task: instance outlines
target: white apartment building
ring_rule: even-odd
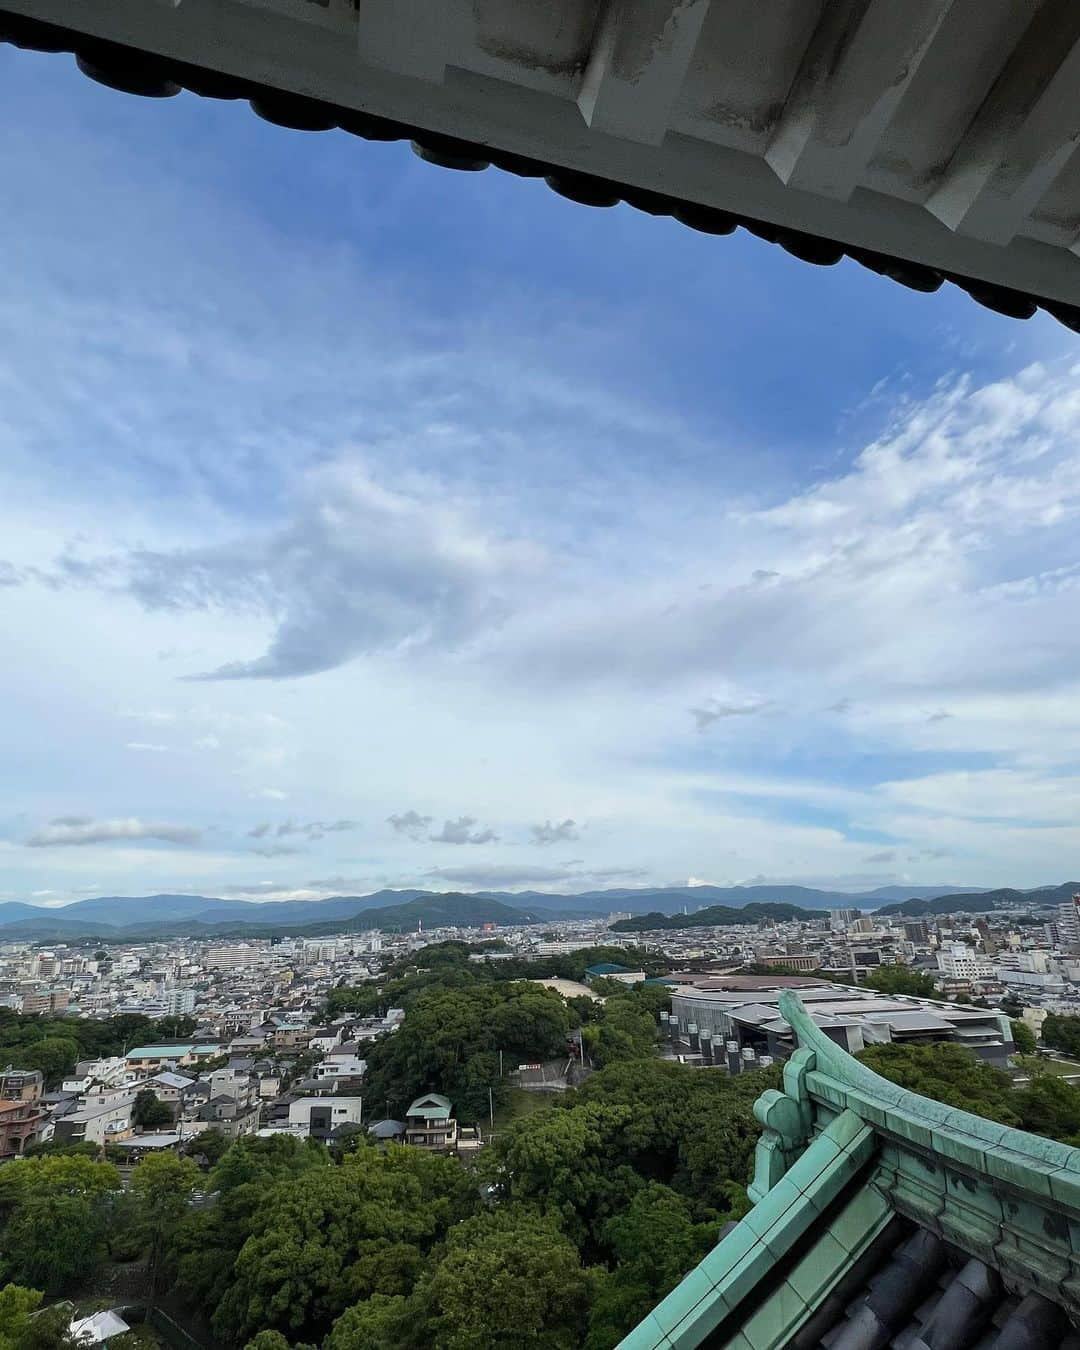
[[[194,990],[181,988],[166,989],[163,999],[168,1016],[183,1016],[191,1013],[195,1010],[196,998]]]
[[[341,1078],[362,1078],[366,1072],[367,1062],[352,1051],[331,1053],[313,1069],[313,1078],[320,1080],[331,1080]]]
[[[1056,926],[1062,946],[1071,949],[1080,947],[1080,892],[1072,896],[1070,900],[1058,906]]]
[[[938,952],[937,957],[939,972],[948,978],[964,980],[993,980],[996,976],[995,967],[986,957],[959,943],[954,943]]]
[[[240,968],[250,968],[264,964],[268,960],[269,950],[267,946],[254,946],[245,944],[214,945],[207,950],[204,960],[205,966],[210,969],[221,969],[234,970]]]

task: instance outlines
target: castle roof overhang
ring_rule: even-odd
[[[87,76],[128,93],[160,98],[186,90],[205,97],[243,100],[271,123],[314,132],[338,128],[368,140],[409,140],[422,159],[467,172],[491,167],[544,181],[565,197],[593,207],[628,206],[716,236],[743,229],[810,263],[828,266],[847,259],[921,292],[955,283],[982,305],[1019,319],[1043,309],[1080,332],[1080,113],[1074,91],[1080,70],[1080,7],[1065,0],[1035,4],[927,0],[756,5],[740,0],[179,0],[0,0],[0,40],[40,51],[73,53]]]
[[[878,1076],[828,1038],[793,993],[786,992],[779,1005],[799,1044],[783,1069],[782,1088],[765,1090],[754,1107],[762,1126],[749,1193],[755,1206],[621,1344],[619,1350],[787,1350],[976,1347],[980,1350],[1080,1350],[1080,1150],[993,1122],[917,1095]]]

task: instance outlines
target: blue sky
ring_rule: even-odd
[[[69,60],[1,49],[0,250],[0,599],[6,766],[0,798],[0,892],[55,905],[89,894],[184,890],[245,896],[310,896],[396,885],[559,889],[766,877],[860,886],[898,882],[1033,885],[1078,874],[1080,753],[1077,651],[1080,372],[1075,338],[1043,316],[1023,325],[986,313],[957,291],[918,296],[851,265],[818,270],[742,233],[718,240],[623,208],[590,211],[512,175],[447,173],[398,146],[280,130],[235,103],[134,100],[86,81]]]

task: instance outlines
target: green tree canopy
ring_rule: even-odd
[[[148,1155],[132,1172],[130,1187],[137,1208],[136,1230],[149,1250],[152,1291],[156,1287],[169,1242],[187,1211],[191,1194],[203,1177],[195,1162],[169,1153]]]
[[[212,1319],[218,1333],[235,1340],[261,1329],[277,1329],[286,1334],[318,1330],[320,1337],[351,1303],[378,1293],[394,1295],[406,1292],[416,1281],[422,1256],[476,1203],[475,1187],[459,1160],[393,1146],[384,1153],[367,1150],[348,1155],[339,1166],[311,1170],[296,1180],[278,1183],[264,1197],[233,1265],[231,1280]]]
[[[655,1181],[635,1194],[626,1210],[606,1222],[603,1235],[616,1263],[613,1271],[600,1282],[590,1310],[586,1350],[610,1350],[648,1313],[717,1242],[718,1223],[694,1223],[690,1201]]]
[[[931,998],[938,997],[933,977],[907,966],[893,964],[879,966],[868,974],[863,980],[864,986],[885,994],[900,994]]]
[[[0,1350],[18,1350],[31,1316],[39,1308],[43,1296],[40,1291],[9,1283],[0,1289]]]
[[[858,1056],[870,1068],[904,1088],[1006,1125],[1017,1126],[1021,1124],[1018,1104],[1014,1101],[1011,1080],[1007,1074],[977,1059],[965,1048],[947,1043],[904,1045],[893,1043],[868,1048]]]
[[[152,1088],[147,1088],[139,1091],[136,1096],[133,1108],[133,1123],[138,1127],[148,1130],[173,1124],[173,1115],[167,1104],[159,1100]]]
[[[120,1190],[120,1178],[114,1166],[81,1156],[52,1156],[19,1159],[0,1169],[0,1216],[4,1221],[1,1249],[2,1275],[48,1291],[62,1291],[71,1280],[89,1275],[104,1257],[109,1197]]]
[[[403,1112],[415,1097],[426,1091],[439,1091],[452,1097],[459,1120],[472,1121],[487,1115],[489,1088],[498,1104],[506,1097],[507,1083],[498,1076],[498,1053],[502,1050],[505,1069],[523,1061],[542,1060],[563,1054],[573,1020],[561,996],[534,984],[515,982],[487,982],[455,988],[439,983],[424,988],[409,1006],[405,1022],[397,1032],[376,1042],[367,1053],[369,1091],[374,1102],[390,1101],[392,1111]]]
[[[437,1350],[513,1350],[520,1345],[538,1350],[576,1350],[582,1342],[590,1284],[574,1245],[551,1223],[546,1223],[537,1213],[510,1209],[481,1214],[459,1225],[449,1235],[445,1251],[424,1290],[432,1346]]]
[[[377,1293],[348,1309],[337,1319],[325,1343],[325,1350],[404,1350],[416,1344],[423,1325],[423,1316],[415,1302],[402,1295],[386,1295]],[[276,1350],[273,1346],[264,1350]]]
[[[1080,1016],[1065,1015],[1049,1013],[1046,1017],[1041,1028],[1041,1037],[1043,1045],[1048,1048],[1055,1049],[1071,1057],[1080,1057]]]
[[[1031,1054],[1035,1053],[1037,1046],[1035,1033],[1029,1025],[1021,1020],[1014,1019],[1010,1022],[1014,1043],[1018,1052],[1022,1054]]]

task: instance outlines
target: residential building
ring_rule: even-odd
[[[325,1056],[321,1062],[315,1066],[312,1075],[315,1079],[362,1079],[366,1072],[368,1062],[357,1055],[358,1046],[354,1043],[344,1044]]]
[[[0,1099],[8,1101],[36,1101],[41,1097],[43,1090],[43,1073],[35,1069],[19,1069],[9,1064],[4,1070],[0,1071]]]
[[[45,1106],[35,1099],[0,1100],[0,1160],[21,1156],[27,1147],[40,1141],[48,1113]]]
[[[129,1067],[153,1072],[178,1065],[185,1066],[197,1064],[221,1055],[222,1047],[218,1044],[207,1044],[195,1042],[171,1042],[135,1047],[127,1052],[125,1059]]]
[[[73,1092],[80,1095],[89,1092],[94,1086],[107,1087],[115,1087],[124,1082],[129,1072],[127,1063],[123,1055],[95,1060],[78,1061],[72,1078],[64,1080],[62,1087],[65,1092]]]
[[[233,970],[257,967],[266,963],[269,957],[270,951],[268,944],[257,946],[245,944],[214,944],[208,948],[204,960],[208,969]]]
[[[196,999],[195,990],[188,988],[173,988],[165,991],[163,998],[166,1015],[173,1016],[182,1016],[191,1014],[194,1010],[196,1005]]]
[[[453,1107],[449,1098],[439,1093],[428,1093],[414,1100],[410,1105],[406,1113],[404,1142],[413,1146],[437,1150],[453,1150],[457,1145],[458,1123],[453,1114]]]
[[[271,1135],[281,1133],[328,1142],[335,1130],[346,1124],[358,1126],[362,1123],[363,1103],[359,1096],[334,1096],[306,1096],[276,1105],[273,1118],[258,1134]]]
[[[127,1138],[132,1134],[132,1111],[136,1095],[132,1094],[107,1104],[88,1104],[58,1119],[55,1123],[54,1140],[62,1143],[87,1142],[103,1144]]]

